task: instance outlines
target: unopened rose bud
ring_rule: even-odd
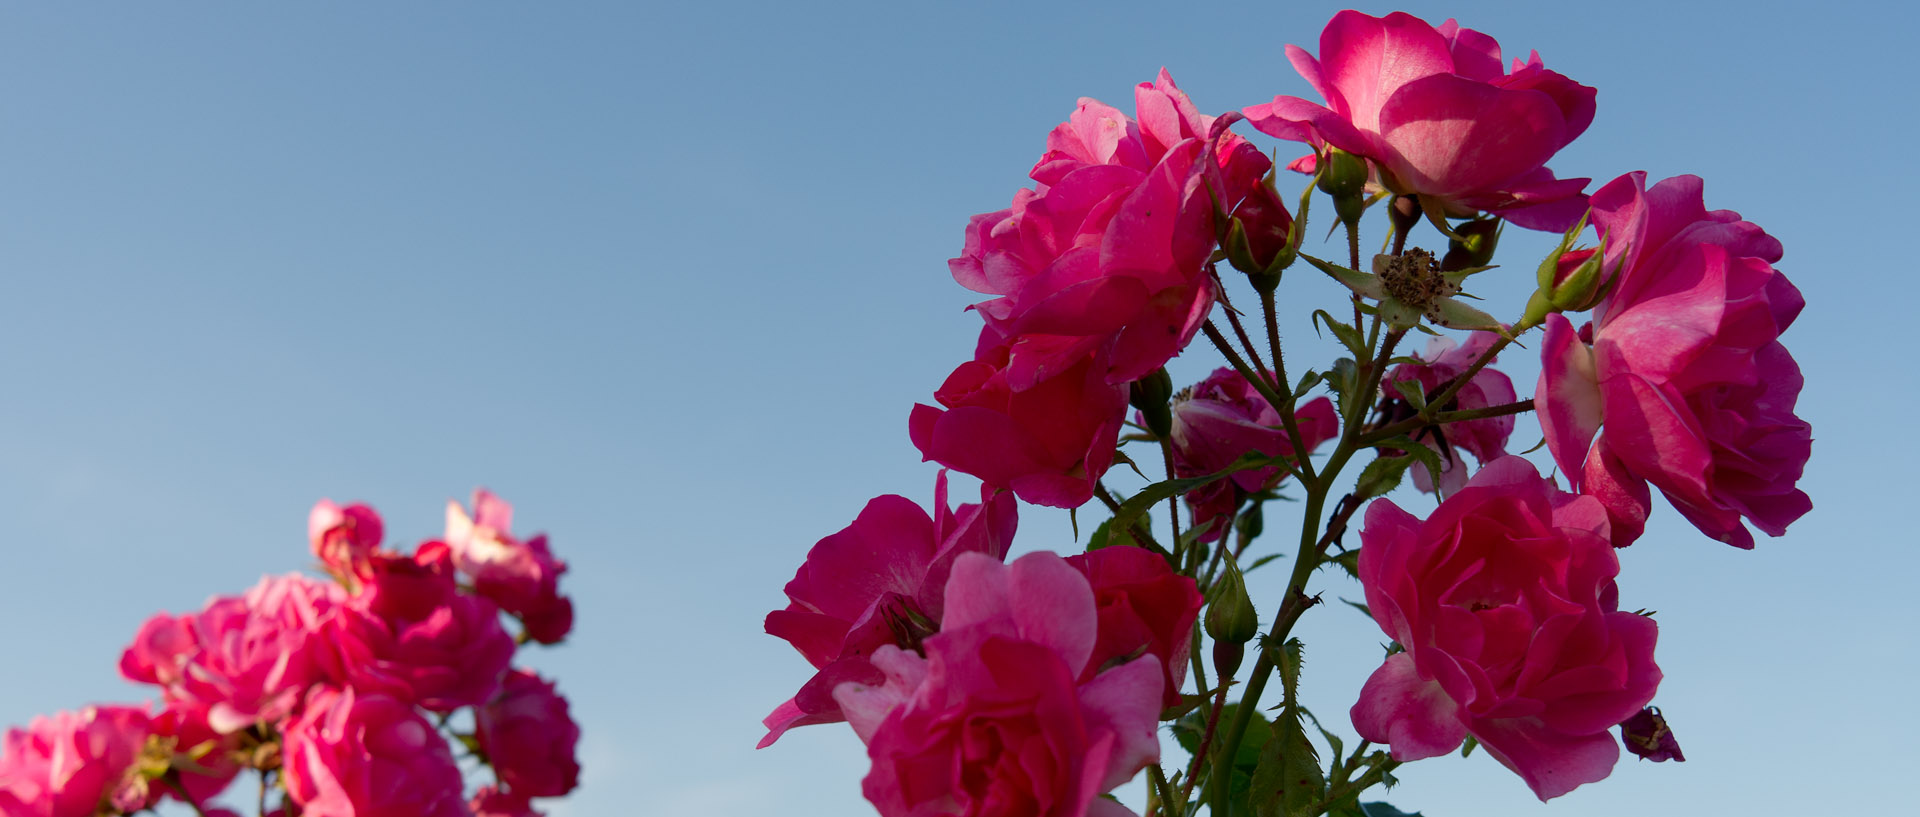
[[[1351,228],[1357,224],[1366,207],[1366,197],[1365,188],[1369,175],[1366,161],[1354,155],[1338,149],[1329,149],[1328,153],[1319,160],[1316,187],[1333,199],[1336,212],[1341,222]]]
[[[1450,240],[1449,248],[1442,260],[1440,269],[1444,271],[1454,271],[1487,266],[1491,263],[1499,237],[1502,221],[1493,219],[1477,219],[1460,225],[1454,229],[1459,237]]]
[[[1171,435],[1172,419],[1169,403],[1173,390],[1171,378],[1165,368],[1162,367],[1130,384],[1129,401],[1131,406],[1139,410],[1147,428],[1161,440],[1169,439]]]
[[[1649,706],[1620,725],[1622,739],[1628,750],[1643,759],[1663,762],[1669,759],[1684,763],[1685,758],[1672,732],[1657,707]]]
[[[1590,310],[1599,303],[1609,288],[1610,277],[1606,274],[1603,255],[1599,248],[1586,248],[1565,253],[1557,259],[1553,280],[1545,287],[1549,301],[1560,310],[1577,312]]]
[[[1247,593],[1242,575],[1234,559],[1229,556],[1225,561],[1223,574],[1214,587],[1213,597],[1205,617],[1205,629],[1208,636],[1219,642],[1242,644],[1253,639],[1258,634],[1258,620],[1257,613]]]
[[[1356,196],[1363,194],[1368,172],[1365,160],[1348,152],[1331,147],[1326,155],[1319,160],[1320,165],[1316,185],[1321,191],[1333,197]]]
[[[1394,196],[1389,207],[1389,217],[1396,235],[1407,235],[1420,221],[1423,216],[1423,211],[1417,196],[1409,194]]]
[[[1272,292],[1278,285],[1281,271],[1296,259],[1296,251],[1292,244],[1293,217],[1282,202],[1274,186],[1274,178],[1271,174],[1254,187],[1232,214],[1225,243],[1228,259],[1234,267],[1247,274],[1255,287],[1263,292]]]
[[[1243,513],[1238,516],[1233,524],[1243,539],[1250,540],[1257,538],[1262,534],[1264,528],[1263,511],[1263,503],[1255,502]]]

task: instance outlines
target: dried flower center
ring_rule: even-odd
[[[1429,313],[1435,299],[1458,294],[1460,288],[1446,281],[1432,253],[1415,247],[1398,256],[1386,257],[1378,272],[1382,288],[1388,296],[1420,312]]]

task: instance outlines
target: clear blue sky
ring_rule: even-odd
[[[304,514],[318,497],[373,502],[405,543],[438,534],[443,502],[485,484],[517,504],[519,525],[551,533],[579,608],[576,638],[535,658],[571,698],[585,729],[583,789],[556,814],[839,815],[869,813],[858,793],[865,755],[849,729],[813,726],[757,753],[758,719],[809,675],[801,658],[759,629],[808,547],[883,492],[930,502],[934,473],[907,442],[906,416],[970,350],[977,323],[945,269],[970,214],[1001,208],[1080,95],[1131,109],[1131,87],[1165,65],[1204,111],[1217,112],[1308,91],[1281,54],[1284,42],[1312,46],[1337,5],[1147,4],[546,3],[270,4],[9,4],[0,16],[0,515],[7,523],[7,586],[0,594],[0,721],[145,694],[115,676],[117,654],[143,619],[305,564]],[[1900,420],[1920,396],[1908,363],[1914,106],[1907,78],[1915,12],[1867,3],[1421,4],[1405,8],[1436,22],[1450,15],[1600,91],[1596,124],[1551,165],[1564,176],[1701,174],[1711,207],[1737,209],[1786,243],[1785,269],[1811,304],[1785,340],[1808,376],[1800,406],[1817,439],[1805,481],[1816,508],[1784,537],[1745,554],[1703,539],[1662,505],[1646,539],[1624,554],[1623,603],[1661,611],[1662,704],[1688,753],[1687,764],[1622,763],[1612,779],[1540,808],[1520,782],[1482,754],[1409,766],[1391,800],[1430,815],[1683,813],[1809,814],[1889,811],[1913,765],[1916,532],[1910,520],[1915,439]],[[1357,614],[1327,607],[1303,623],[1310,659],[1304,701],[1336,724],[1378,659],[1381,635]],[[1507,282],[1483,293],[1516,311],[1543,242],[1509,240]],[[1073,548],[1064,513],[1026,510],[1017,550]],[[1329,283],[1299,273],[1282,293],[1314,306],[1337,296]],[[1332,350],[1298,321],[1287,328],[1300,358]],[[1218,363],[1198,348],[1174,372],[1189,383]],[[1519,352],[1505,362],[1524,395],[1538,367]],[[1360,591],[1323,575],[1330,597]]]

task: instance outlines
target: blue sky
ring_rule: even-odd
[[[9,524],[10,585],[0,595],[0,723],[22,724],[34,714],[145,695],[115,676],[117,653],[148,614],[183,610],[305,563],[304,514],[319,497],[373,502],[403,544],[438,534],[443,503],[484,484],[515,503],[522,528],[550,532],[578,606],[577,637],[532,659],[571,699],[585,730],[583,788],[555,814],[858,815],[865,753],[848,729],[813,726],[755,753],[759,719],[809,675],[804,661],[759,626],[809,547],[883,492],[930,503],[935,470],[907,442],[906,416],[970,350],[978,324],[946,270],[970,214],[1002,208],[1080,95],[1130,109],[1131,87],[1164,67],[1210,113],[1308,91],[1280,52],[1289,41],[1312,47],[1336,5],[1222,3],[1192,11],[1147,4],[248,4],[12,4],[0,18],[0,516]],[[1835,813],[1885,806],[1920,755],[1913,747],[1915,532],[1908,520],[1913,436],[1894,423],[1920,396],[1905,360],[1913,109],[1904,79],[1915,12],[1871,3],[1574,5],[1466,3],[1405,6],[1434,22],[1452,16],[1600,91],[1595,125],[1551,164],[1562,176],[1703,175],[1710,207],[1736,209],[1777,236],[1810,307],[1784,339],[1807,375],[1799,411],[1815,428],[1811,515],[1749,554],[1706,541],[1661,506],[1646,540],[1624,553],[1623,604],[1660,610],[1663,706],[1689,755],[1687,764],[1622,763],[1612,779],[1544,806],[1486,756],[1411,765],[1390,800],[1428,814]],[[1327,607],[1302,623],[1312,661],[1303,700],[1335,723],[1378,661],[1379,632],[1358,615]],[[1545,240],[1508,237],[1508,277],[1480,293],[1517,311]],[[1024,508],[1017,550],[1073,548],[1065,514]],[[1305,312],[1338,297],[1330,282],[1296,273],[1282,292]],[[1285,327],[1296,355],[1332,354],[1298,319]],[[1172,368],[1184,384],[1219,364],[1198,347]],[[1514,352],[1501,363],[1527,394],[1538,365]],[[1329,594],[1358,598],[1359,587],[1322,575]],[[1517,449],[1539,438],[1523,421]]]

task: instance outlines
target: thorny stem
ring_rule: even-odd
[[[1158,812],[1165,811],[1171,814],[1180,814],[1184,812],[1168,809],[1164,806],[1170,801],[1168,797],[1170,786],[1159,763],[1155,762],[1148,766],[1148,774],[1149,792],[1151,800],[1145,817],[1154,817]]]
[[[1183,546],[1179,517],[1179,493],[1168,496],[1169,515],[1171,524],[1173,548],[1176,556],[1180,555]],[[1166,479],[1170,481],[1176,478],[1171,440],[1161,439],[1160,444],[1165,470]]]
[[[1274,668],[1271,650],[1263,647],[1259,651],[1259,658],[1254,666],[1226,737],[1214,759],[1212,777],[1209,784],[1212,796],[1212,814],[1227,816],[1230,796],[1231,765],[1245,734],[1265,685]]]
[[[1224,709],[1225,701],[1228,685],[1223,681],[1217,693],[1204,730],[1180,793],[1180,798],[1183,805],[1187,802],[1204,762],[1207,751],[1211,744],[1218,725],[1219,718]]]
[[[1346,799],[1354,796],[1380,782],[1395,768],[1401,765],[1400,761],[1389,759],[1374,765],[1359,778],[1348,784],[1329,791],[1327,796],[1313,805],[1306,813],[1311,814],[1323,814]]]
[[[1469,382],[1507,346],[1513,342],[1513,338],[1502,334],[1467,370],[1457,377],[1453,381],[1438,397],[1429,402],[1421,414],[1431,419],[1431,415],[1450,403],[1459,392]]]
[[[1524,413],[1536,409],[1535,400],[1529,399],[1493,407],[1437,413],[1430,419],[1417,416],[1382,427],[1370,433],[1361,441],[1363,445],[1370,446],[1394,437],[1409,433],[1423,426],[1438,425]]]
[[[1250,382],[1255,388],[1281,416],[1295,445],[1294,460],[1291,464],[1292,469],[1305,480],[1313,479],[1315,471],[1304,451],[1293,414],[1291,400],[1278,394],[1272,386],[1258,376],[1247,363],[1230,345],[1210,319],[1203,326],[1203,331],[1241,376]]]
[[[1227,299],[1224,287],[1220,287],[1220,298],[1226,308],[1222,311],[1226,313],[1230,325],[1242,347],[1246,352],[1251,362],[1261,375],[1276,384],[1277,388],[1286,388],[1285,378],[1275,378],[1260,356],[1258,349],[1251,340],[1243,325],[1238,312]]]

